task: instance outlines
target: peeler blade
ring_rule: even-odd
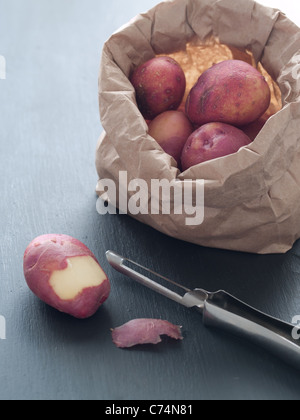
[[[208,297],[208,292],[200,289],[193,290],[193,291],[151,270],[129,259],[123,257],[111,251],[107,251],[106,254],[107,260],[114,269],[139,283],[160,294],[188,308],[192,308],[195,307],[202,311],[205,301]],[[175,286],[185,292],[185,294],[181,295],[162,285],[154,281],[130,267],[128,265],[141,269],[145,272],[153,275],[158,278],[167,282],[171,285]]]
[[[201,312],[203,321],[206,326],[214,327],[223,329],[250,340],[260,345],[285,361],[300,369],[300,343],[294,339],[292,334],[293,326],[280,320],[276,319],[253,308],[224,291],[219,291],[214,293],[210,293],[200,289],[190,290],[179,284],[111,251],[107,251],[106,256],[108,261],[114,269],[143,285],[180,304],[188,308],[195,308]],[[146,273],[154,275],[160,279],[166,281],[171,285],[176,286],[186,293],[184,294],[175,293],[171,290],[152,280],[144,274],[140,274],[137,269],[143,270]]]

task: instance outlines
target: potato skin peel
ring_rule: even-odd
[[[182,340],[181,327],[174,325],[167,321],[155,319],[136,319],[130,321],[123,325],[112,330],[112,339],[115,345],[119,348],[130,348],[137,345],[148,344],[157,344],[162,341],[161,336],[166,335],[176,340]]]
[[[28,286],[35,295],[48,305],[60,311],[80,319],[90,318],[107,299],[110,293],[110,284],[108,278],[100,285],[95,287],[88,287],[84,289],[77,295],[75,299],[67,300],[63,300],[57,295],[49,284],[51,276],[53,272],[63,270],[68,267],[68,259],[74,257],[83,257],[87,256],[91,257],[99,264],[93,253],[80,241],[67,235],[51,234],[40,236],[31,242],[25,251],[23,263],[24,275]]]

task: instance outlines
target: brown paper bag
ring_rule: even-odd
[[[204,246],[257,253],[283,253],[290,249],[300,235],[300,29],[279,11],[264,7],[251,0],[174,0],[161,3],[147,13],[138,16],[114,34],[104,45],[99,80],[99,99],[101,120],[104,130],[97,147],[96,156],[96,165],[99,177],[96,193],[103,198],[107,189],[107,199],[114,201],[102,180],[111,179],[117,187],[116,206],[120,205],[118,200],[120,171],[126,171],[126,183],[138,179],[144,180],[150,189],[145,192],[151,200],[151,179],[163,179],[180,183],[190,179],[195,190],[198,180],[204,180],[204,219],[202,224],[187,226],[185,214],[150,214],[132,214],[139,220],[172,237]],[[198,165],[183,173],[179,171],[174,160],[164,152],[147,131],[148,127],[137,107],[134,90],[128,78],[135,67],[157,55],[178,53],[182,55],[177,56],[187,73],[188,84],[195,82],[203,70],[214,62],[241,55],[260,63],[280,88],[282,107],[278,108],[275,87],[270,113],[275,113],[265,124],[252,143],[235,154]],[[199,67],[199,72],[190,64],[193,60]],[[128,200],[136,194],[128,191]],[[174,203],[170,197],[173,210]]]

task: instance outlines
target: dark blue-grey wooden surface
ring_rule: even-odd
[[[244,341],[202,326],[200,315],[134,284],[112,270],[105,261],[105,251],[112,248],[190,287],[197,286],[213,291],[223,288],[255,307],[290,322],[294,316],[300,314],[300,242],[285,256],[259,256],[207,249],[173,240],[125,216],[99,216],[96,211],[96,196],[94,192],[97,178],[94,162],[95,147],[101,131],[98,110],[97,81],[102,45],[111,33],[135,15],[155,5],[156,0],[111,0],[107,2],[96,0],[0,0],[0,55],[7,59],[7,80],[0,80],[0,299],[0,315],[6,319],[6,340],[0,340],[0,399],[254,399],[298,399],[300,395],[300,373],[262,350]],[[85,242],[94,252],[111,279],[112,291],[110,298],[94,317],[85,321],[78,321],[49,308],[32,295],[24,282],[22,266],[23,253],[28,243],[37,235],[53,232],[69,234]],[[183,326],[184,341],[179,343],[166,339],[161,345],[141,347],[130,350],[118,350],[111,342],[110,329],[136,317],[162,318]]]

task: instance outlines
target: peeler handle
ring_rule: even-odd
[[[300,345],[299,341],[293,339],[292,333],[295,326],[289,324],[267,315],[251,307],[227,293],[223,291],[210,294],[204,305],[203,311],[204,325],[222,328],[235,334],[251,340],[260,345],[285,361],[300,369]]]

